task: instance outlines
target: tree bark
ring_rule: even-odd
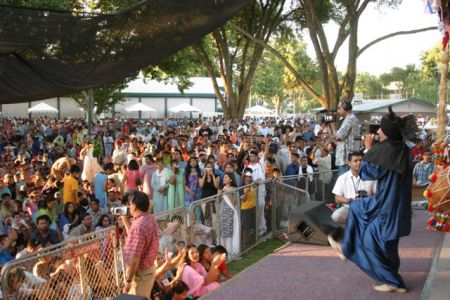
[[[449,59],[448,54],[448,45],[443,49],[441,50],[440,73],[439,96],[439,104],[437,110],[437,123],[436,142],[441,143],[444,139],[446,135],[446,131],[447,117],[446,113],[447,97],[448,66]]]

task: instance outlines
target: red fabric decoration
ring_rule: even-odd
[[[427,209],[430,213],[431,212],[433,211],[433,208],[431,204],[430,203]]]
[[[447,43],[448,45],[449,37],[449,33],[447,32],[445,32],[445,34],[442,40],[442,45],[443,49],[446,49]]]
[[[437,174],[435,173],[434,173],[430,175],[430,179],[429,177],[431,183],[434,183],[435,182],[437,178]]]

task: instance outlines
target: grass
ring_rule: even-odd
[[[278,239],[269,239],[254,248],[242,256],[242,258],[234,261],[229,264],[228,269],[231,273],[236,274],[238,273],[262,259],[271,253],[278,248],[286,243]]]

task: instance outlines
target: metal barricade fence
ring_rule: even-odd
[[[227,250],[231,259],[235,258],[239,256],[272,235],[272,206],[274,193],[273,192],[273,181],[270,179],[264,181],[259,184],[255,183],[237,188],[230,192],[226,193],[222,193],[193,202],[189,208],[189,216],[191,216],[191,222],[189,227],[191,240],[193,244],[223,245]],[[239,228],[236,234],[236,228]]]
[[[120,294],[124,276],[124,267],[121,244],[117,237],[115,226],[78,237],[41,250],[35,254],[11,261],[4,266],[1,273],[1,281],[4,299],[40,299],[51,300],[74,299],[111,299]]]
[[[311,201],[321,201],[327,204],[334,202],[334,195],[332,192],[334,186],[339,175],[339,170],[333,170],[328,172],[316,172],[311,174],[305,175],[297,175],[287,176],[281,177],[281,181],[290,185],[294,187],[298,188],[307,192]]]
[[[296,185],[296,176],[287,180],[284,178],[275,179],[273,183],[274,198],[274,202],[272,214],[273,226],[273,230],[274,236],[278,236],[280,232],[287,233],[288,231],[288,217],[291,210],[295,209],[301,206],[302,204],[311,200],[309,194],[306,190],[298,188]]]
[[[159,253],[164,254],[165,249],[168,248],[170,252],[176,251],[175,244],[182,242],[186,243],[190,241],[188,226],[189,226],[189,221],[187,211],[187,209],[183,207],[179,207],[169,211],[165,211],[154,214],[154,216],[158,225],[159,237]]]
[[[308,185],[297,175],[265,180],[259,184],[255,183],[237,188],[226,194],[222,193],[193,202],[188,209],[183,207],[155,214],[159,229],[160,246],[159,251],[163,254],[166,247],[173,251],[175,243],[181,242],[194,244],[223,245],[228,251],[232,260],[269,238],[278,236],[279,232],[287,232],[288,213],[306,201],[317,200],[327,203],[334,198],[331,192],[337,177],[337,171],[328,172],[328,177],[320,176],[326,173],[313,173]],[[4,299],[43,299],[47,300],[76,299],[111,299],[120,294],[125,268],[122,249],[123,240],[117,236],[115,226],[101,230],[45,248],[33,255],[12,261],[3,266],[1,278]],[[318,183],[315,189],[311,182],[315,182],[315,177]]]

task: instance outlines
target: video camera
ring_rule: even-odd
[[[368,197],[368,195],[367,191],[363,190],[358,190],[356,194],[356,198],[359,198],[357,199],[361,198]]]
[[[360,134],[362,135],[354,138],[354,140],[362,140],[361,136],[362,136],[366,134],[374,134],[374,140],[375,142],[379,142],[379,138],[378,131],[381,125],[377,123],[371,123],[367,125],[360,125]]]
[[[110,209],[111,214],[112,214],[116,216],[126,216],[130,215],[130,207],[128,206],[121,206],[117,207],[114,207]]]
[[[321,112],[320,119],[320,123],[323,124],[325,123],[326,124],[335,122],[339,120],[339,118],[336,114],[337,110],[333,109],[324,109],[319,111],[320,114]]]

